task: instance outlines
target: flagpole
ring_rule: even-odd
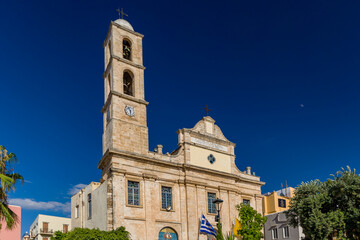
[[[232,235],[234,235],[234,231],[236,222],[236,216],[235,218],[232,229]]]
[[[198,236],[198,240],[200,240],[200,235],[201,221],[201,217],[199,220],[199,231],[198,229],[199,233]],[[201,216],[202,218],[202,213]]]

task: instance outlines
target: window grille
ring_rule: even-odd
[[[216,199],[216,194],[214,193],[208,193],[208,213],[212,213],[215,214],[217,213],[216,208],[216,204],[212,202]]]
[[[131,205],[135,205],[139,206],[140,204],[140,193],[139,182],[129,181],[128,182],[128,204]]]
[[[170,206],[172,210],[172,188],[170,187],[166,187],[162,186],[161,188],[162,194],[162,209],[167,209],[168,206]]]

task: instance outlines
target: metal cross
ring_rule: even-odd
[[[120,9],[116,9],[116,11],[117,11],[119,15],[119,19],[122,18],[120,19],[124,19],[124,16],[128,17],[129,16],[125,13],[124,12],[122,7],[120,11]]]
[[[213,111],[207,107],[209,106],[207,104],[205,108],[203,108],[206,112],[207,117],[208,116],[210,111]]]

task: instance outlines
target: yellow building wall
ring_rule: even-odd
[[[264,202],[263,203],[264,215],[285,211],[289,209],[289,207],[291,199],[294,195],[294,188],[290,188],[290,196],[292,197],[279,196],[275,191],[268,196],[265,196],[263,199]],[[286,208],[280,207],[279,208],[279,204],[278,200],[281,199],[285,200],[286,204]]]
[[[231,160],[229,155],[224,154],[199,147],[194,146],[190,146],[190,164],[197,166],[215,170],[220,171],[231,173]],[[214,163],[212,164],[209,162],[208,157],[211,153],[215,158],[216,159]]]

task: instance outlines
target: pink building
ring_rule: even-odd
[[[10,205],[10,209],[16,213],[19,219],[19,223],[11,230],[7,230],[6,228],[6,224],[3,220],[1,223],[2,226],[0,230],[0,240],[20,240],[21,238],[21,208],[20,206],[16,206]]]

